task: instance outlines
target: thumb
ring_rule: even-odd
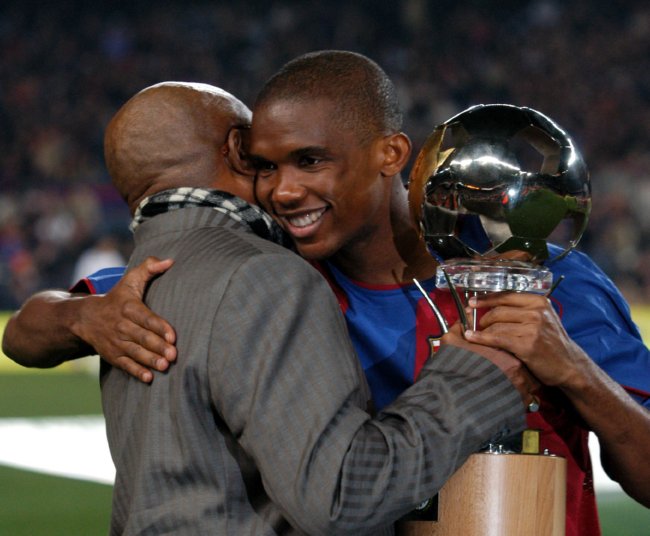
[[[167,259],[161,260],[156,257],[150,256],[141,263],[127,272],[123,279],[123,284],[131,289],[142,298],[144,291],[147,285],[154,277],[163,273],[169,269],[173,264],[173,259]]]

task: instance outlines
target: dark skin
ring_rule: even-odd
[[[312,103],[280,101],[256,107],[251,136],[250,154],[257,169],[256,195],[262,205],[292,237],[300,254],[307,259],[329,259],[351,278],[374,284],[389,284],[410,282],[413,277],[428,278],[435,273],[436,263],[427,252],[411,222],[404,188],[399,175],[411,155],[411,142],[403,132],[380,135],[361,145],[354,131],[339,128],[328,120],[337,109],[331,101],[322,99]]]

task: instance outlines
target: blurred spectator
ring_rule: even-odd
[[[650,298],[650,282],[646,262],[650,255],[650,169],[650,7],[640,0],[561,2],[557,0],[482,2],[407,0],[403,2],[292,0],[233,2],[220,1],[156,2],[141,0],[91,3],[76,1],[34,5],[14,0],[3,0],[0,9],[0,309],[14,308],[32,291],[51,286],[66,287],[73,276],[75,261],[97,235],[119,231],[118,250],[128,254],[127,211],[110,186],[102,160],[102,136],[107,120],[128,97],[145,86],[167,79],[202,81],[222,86],[252,105],[257,89],[282,63],[306,51],[324,48],[356,49],[381,63],[395,80],[405,109],[405,128],[418,148],[435,124],[476,103],[505,102],[533,107],[548,115],[569,130],[578,143],[591,169],[594,189],[594,215],[581,248],[594,255],[632,301]]]
[[[101,269],[109,267],[122,266],[126,264],[126,260],[120,251],[115,237],[109,235],[105,235],[100,237],[92,246],[81,254],[75,265],[73,277],[71,283],[72,284]]]

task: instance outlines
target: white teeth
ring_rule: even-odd
[[[305,227],[313,223],[318,220],[325,210],[324,208],[301,216],[291,218],[287,218],[288,222],[295,227]]]

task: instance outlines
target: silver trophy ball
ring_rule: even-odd
[[[530,108],[501,104],[473,106],[435,128],[420,152],[409,178],[409,199],[412,215],[421,231],[430,253],[440,261],[455,286],[474,291],[492,291],[509,290],[546,293],[552,284],[552,274],[538,263],[549,258],[548,239],[563,247],[561,257],[577,245],[586,227],[591,207],[591,188],[587,167],[573,140],[560,126],[543,114]],[[513,251],[524,253],[525,262],[504,260]],[[439,283],[444,287],[446,279],[439,275]]]
[[[474,106],[453,117],[435,129],[420,152],[411,173],[409,183],[411,208],[432,254],[440,258],[491,256],[513,250],[527,252],[533,262],[548,258],[547,240],[564,222],[566,229],[552,239],[567,251],[577,244],[586,226],[591,206],[591,187],[586,164],[570,136],[547,116],[530,108],[501,104]]]

